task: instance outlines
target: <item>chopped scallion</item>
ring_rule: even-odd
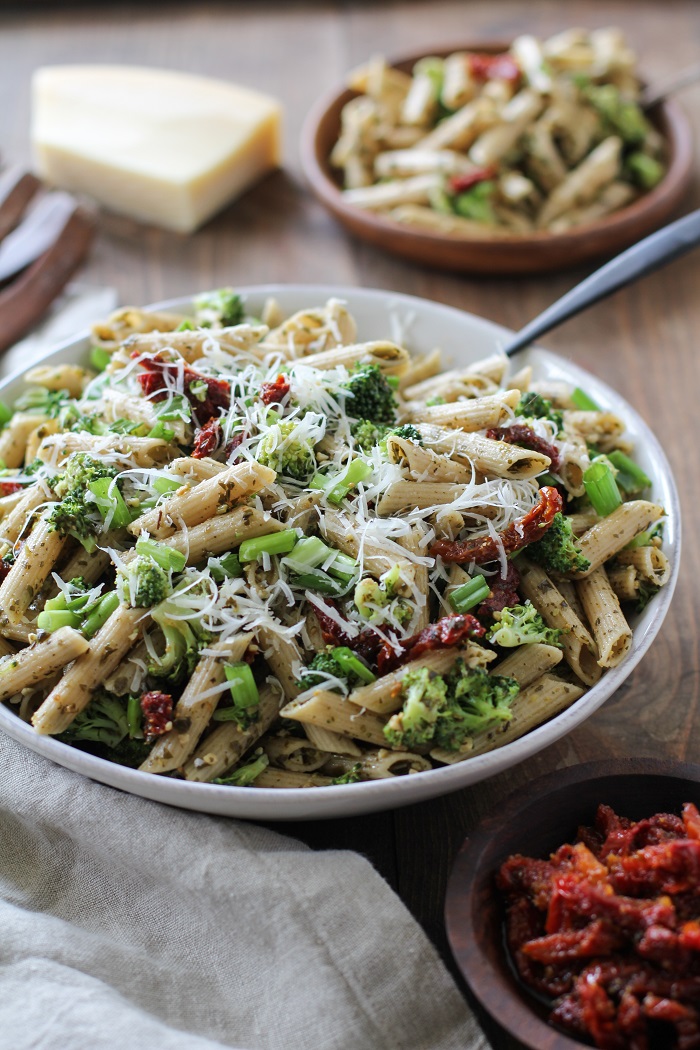
[[[311,488],[323,490],[328,501],[334,504],[339,504],[358,483],[367,479],[372,473],[372,465],[361,459],[354,459],[343,471],[335,475],[325,475],[319,474],[315,475],[310,484]]]
[[[169,571],[180,572],[186,565],[186,555],[182,552],[144,536],[140,536],[137,541],[135,547],[138,554],[149,556],[162,568]]]
[[[102,597],[96,606],[83,621],[81,630],[85,637],[89,639],[93,637],[97,632],[106,622],[119,605],[119,599],[116,591],[111,591]]]
[[[103,372],[109,364],[111,360],[111,354],[107,351],[100,347],[94,346],[90,352],[90,364],[99,372]]]
[[[606,463],[595,462],[584,472],[583,479],[585,491],[593,507],[600,516],[605,517],[612,513],[622,502],[619,490],[612,472]]]
[[[245,661],[233,664],[225,664],[224,669],[226,678],[229,683],[231,696],[233,702],[231,706],[216,709],[213,716],[215,721],[235,721],[245,728],[256,716],[259,703],[259,693],[250,667]]]
[[[592,411],[600,411],[600,406],[584,391],[577,386],[570,395],[570,400],[579,410]]]
[[[335,647],[332,651],[332,655],[342,670],[348,674],[352,673],[364,682],[370,684],[376,680],[376,675],[347,647]]]
[[[625,492],[629,494],[639,493],[651,485],[651,480],[638,465],[620,450],[615,450],[607,454],[608,459],[617,470],[616,483]]]
[[[78,614],[69,610],[43,610],[37,617],[37,625],[40,629],[51,633],[63,627],[70,627],[76,629],[80,628],[81,620]]]
[[[90,492],[95,496],[95,502],[101,515],[105,520],[110,517],[110,528],[123,528],[132,522],[132,515],[114,479],[107,477],[103,477],[89,483],[88,487]]]
[[[448,600],[455,612],[462,614],[479,604],[487,598],[490,592],[488,584],[483,576],[477,576],[456,588],[451,593]]]
[[[241,563],[257,560],[265,553],[272,555],[290,553],[299,540],[296,530],[292,529],[278,532],[243,541],[239,549],[239,559]]]

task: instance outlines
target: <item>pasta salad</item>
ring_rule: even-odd
[[[626,656],[633,636],[625,612],[644,605],[671,574],[659,539],[663,508],[645,498],[651,481],[631,457],[622,421],[565,384],[535,384],[529,367],[509,376],[507,360],[498,354],[466,368],[443,371],[439,349],[414,357],[397,341],[358,342],[356,321],[339,299],[284,317],[273,299],[253,318],[236,292],[227,288],[195,299],[192,317],[126,308],[95,327],[89,364],[40,365],[26,374],[27,387],[11,407],[1,405],[0,458],[0,696],[38,733],[145,772],[237,787],[319,787],[428,771],[505,745],[567,708]]]
[[[350,75],[349,86],[358,93],[342,110],[340,135],[331,154],[330,163],[342,173],[345,202],[416,228],[459,237],[523,236],[539,230],[560,233],[602,218],[627,205],[661,181],[666,169],[664,141],[639,106],[640,90],[635,57],[619,29],[573,29],[541,41],[530,35],[518,37],[507,52],[495,54],[459,51],[443,57],[427,56],[416,63],[410,73],[389,66],[378,57]]]

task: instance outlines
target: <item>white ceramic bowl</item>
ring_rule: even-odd
[[[520,739],[494,751],[454,765],[410,776],[322,788],[284,790],[231,787],[187,782],[144,773],[103,760],[35,732],[6,706],[0,705],[0,727],[16,740],[59,764],[104,783],[150,799],[193,810],[234,817],[270,820],[322,819],[359,814],[402,806],[445,794],[487,778],[521,762],[571,731],[602,705],[625,680],[649,648],[669,608],[678,573],[680,557],[680,511],[677,490],[667,460],[653,433],[622,397],[589,373],[547,351],[532,348],[519,354],[519,364],[532,363],[537,378],[563,379],[585,389],[599,404],[623,417],[635,446],[635,458],[653,480],[652,498],[665,507],[668,515],[663,544],[673,566],[672,578],[635,621],[632,651],[621,665],[605,673],[601,680],[566,711]],[[289,285],[285,286],[256,286],[241,290],[249,312],[257,313],[267,295],[274,295],[285,313],[322,304],[331,296],[345,300],[357,321],[360,339],[397,338],[397,324],[403,329],[406,345],[413,351],[425,351],[440,345],[447,361],[462,365],[494,353],[511,332],[481,318],[434,302],[389,292],[339,287]],[[90,342],[85,334],[59,346],[45,360],[49,362],[84,362]],[[20,372],[0,385],[0,396],[11,401],[22,389]],[[188,298],[158,304],[158,308],[188,311]]]

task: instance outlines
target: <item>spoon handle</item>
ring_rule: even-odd
[[[670,75],[662,81],[644,88],[638,101],[641,108],[646,110],[650,109],[669,95],[700,80],[700,61]]]
[[[507,343],[503,352],[508,356],[512,356],[541,336],[583,310],[637,279],[654,271],[691,250],[700,243],[700,209],[662,228],[618,255],[586,278],[530,322]]]

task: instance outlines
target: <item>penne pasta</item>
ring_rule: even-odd
[[[599,664],[603,667],[614,667],[624,659],[632,644],[632,632],[622,612],[618,598],[610,584],[605,569],[601,567],[593,571],[584,579],[579,581],[576,586],[599,652]]]

